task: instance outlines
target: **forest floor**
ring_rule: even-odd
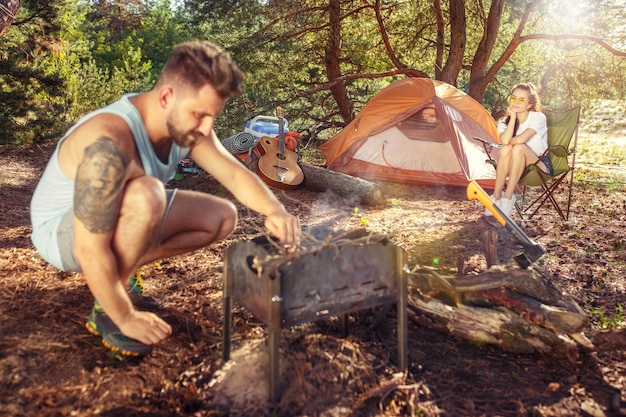
[[[53,150],[53,143],[16,148],[3,147],[0,156],[0,415],[13,416],[479,416],[626,416],[626,351],[582,351],[576,360],[545,354],[515,354],[490,345],[478,344],[408,321],[409,369],[405,376],[396,368],[395,312],[370,309],[352,314],[350,336],[342,339],[337,318],[285,328],[281,335],[281,400],[275,407],[268,404],[266,326],[236,303],[233,309],[232,361],[223,363],[223,252],[229,245],[255,235],[263,223],[260,217],[240,207],[240,228],[226,240],[191,254],[157,262],[142,268],[148,292],[165,300],[160,315],[172,325],[175,333],[143,360],[124,360],[108,351],[83,327],[93,301],[81,275],[60,272],[39,258],[30,241],[29,202],[37,180]],[[535,266],[590,314],[589,334],[601,329],[625,327],[622,307],[626,302],[626,200],[625,135],[582,132],[569,222],[559,220],[552,209],[546,207],[530,220],[513,217],[529,236],[548,249]],[[345,203],[328,194],[302,188],[276,194],[305,225],[344,230],[365,228],[388,236],[408,253],[409,269],[421,264],[454,271],[460,256],[473,274],[487,269],[480,231],[496,227],[501,244],[498,253],[501,264],[510,265],[511,256],[522,251],[505,229],[485,220],[481,204],[467,200],[463,188],[385,185],[389,204],[378,208]],[[174,186],[205,191],[231,198],[211,177],[189,174]]]

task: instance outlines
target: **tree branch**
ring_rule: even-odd
[[[298,94],[299,97],[307,96],[318,92],[330,89],[334,84],[350,80],[361,79],[374,79],[388,77],[398,75],[405,75],[409,77],[424,78],[430,78],[427,74],[417,70],[408,68],[404,69],[401,69],[379,73],[350,74],[341,76],[330,82],[319,85],[316,87],[309,89]]]
[[[381,10],[381,0],[376,0],[374,9],[379,30],[388,55],[392,62],[397,68],[402,69],[406,69],[406,66],[400,61],[391,45],[387,31],[382,17]]]
[[[2,36],[11,23],[22,4],[22,0],[2,0],[0,3],[0,36]]]
[[[526,8],[515,33],[509,44],[499,59],[491,66],[486,75],[486,79],[490,81],[495,78],[496,75],[502,67],[505,64],[515,51],[521,42],[522,33],[534,8],[542,1],[540,0],[536,0],[528,4]]]
[[[564,34],[560,35],[542,34],[532,34],[520,37],[520,43],[531,40],[539,39],[556,40],[554,41],[565,40],[585,40],[593,42],[597,44],[608,51],[612,54],[616,56],[622,57],[626,57],[626,52],[618,50],[609,45],[606,41],[596,36],[591,35],[577,34]]]

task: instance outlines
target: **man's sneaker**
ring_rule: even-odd
[[[139,294],[131,289],[127,292],[132,303],[138,310],[143,311],[147,311],[154,312],[160,310],[162,307],[162,301],[159,299],[152,296]]]
[[[91,312],[85,325],[88,331],[94,335],[102,337],[102,344],[114,352],[117,352],[124,356],[142,357],[147,355],[152,352],[152,346],[144,344],[138,341],[129,338],[123,335],[119,329],[107,315],[104,311],[98,311],[94,308]]]
[[[134,306],[139,310],[156,312],[162,308],[162,301],[159,299],[145,294],[144,290],[143,279],[140,272],[140,268],[138,268],[133,276],[130,280],[130,288],[128,292],[129,297]]]

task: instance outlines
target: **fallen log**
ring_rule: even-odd
[[[318,192],[332,192],[334,196],[352,205],[360,203],[372,206],[382,205],[385,201],[382,186],[366,180],[305,163],[298,160],[298,165],[301,169],[304,176],[304,181],[300,185]],[[248,169],[254,172],[258,172],[258,164],[260,156],[260,151],[256,147],[247,152],[236,154],[235,155]]]
[[[425,296],[413,288],[409,288],[409,306],[422,314],[409,314],[410,319],[418,324],[445,332],[479,345],[494,345],[506,351],[521,354],[540,353],[566,357],[575,360],[579,357],[575,341],[571,338],[544,328],[538,325],[532,325],[515,312],[505,309],[482,308],[462,305],[456,308],[443,303],[436,299]]]
[[[567,357],[571,360],[578,359],[578,345],[594,350],[594,344],[583,334],[589,324],[588,317],[573,299],[562,292],[546,277],[535,270],[493,268],[481,274],[446,277],[438,275],[435,270],[422,268],[409,274],[409,306],[416,310],[409,316],[419,324],[445,331],[478,344],[491,344],[514,353],[541,353]]]
[[[301,162],[299,164],[304,174],[304,179],[303,186],[316,191],[323,192],[330,191],[343,200],[351,204],[361,203],[374,206],[384,204],[385,200],[381,186],[372,182],[366,180]]]

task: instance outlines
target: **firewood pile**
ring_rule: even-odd
[[[514,353],[538,353],[562,356],[575,361],[578,357],[578,346],[594,350],[594,345],[584,332],[588,327],[588,317],[574,300],[554,285],[548,277],[533,269],[509,269],[502,267],[493,267],[481,274],[457,276],[442,276],[434,269],[419,267],[409,272],[409,318],[417,323],[445,331],[478,344],[491,344]]]

